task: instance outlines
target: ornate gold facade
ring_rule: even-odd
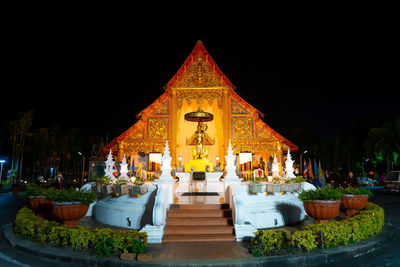
[[[164,140],[168,139],[168,120],[170,119],[163,117],[149,117],[147,123],[147,128],[148,130],[147,135],[147,139],[152,140]]]
[[[215,74],[215,66],[214,68],[209,64],[207,64],[205,55],[199,54],[196,58],[192,58],[192,63],[180,80],[175,86],[177,88],[221,88],[223,85],[220,78]]]
[[[232,120],[232,139],[235,140],[246,140],[253,139],[253,118],[249,116],[236,116],[231,118]]]
[[[183,120],[184,113],[195,111],[200,107],[205,111],[214,114],[214,120],[208,123],[206,146],[209,152],[209,160],[215,163],[216,156],[223,160],[227,150],[228,140],[231,140],[234,152],[238,153],[244,151],[255,153],[266,159],[276,153],[282,161],[282,151],[288,147],[293,151],[298,148],[276,132],[261,120],[263,114],[249,104],[235,92],[235,87],[218,67],[201,42],[198,42],[190,55],[164,88],[165,92],[149,106],[138,114],[138,121],[129,129],[111,142],[105,149],[112,149],[122,159],[123,155],[135,155],[139,153],[162,152],[167,139],[170,148],[172,159],[172,166],[177,167],[178,157],[182,157],[183,163],[189,160],[192,154],[193,144],[192,139],[196,124]]]

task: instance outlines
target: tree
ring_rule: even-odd
[[[400,154],[400,120],[399,117],[396,121],[390,122],[386,122],[383,126],[379,127],[372,128],[369,132],[368,137],[365,142],[365,147],[367,151],[367,155],[372,156],[379,161],[382,161],[386,163],[386,168],[389,169],[391,168],[390,163],[396,162],[396,155]]]
[[[21,113],[21,118],[10,122],[9,127],[11,136],[11,140],[13,145],[12,154],[12,169],[14,169],[18,172],[16,177],[21,178],[22,166],[23,162],[24,154],[25,141],[26,137],[30,135],[29,130],[32,124],[32,119],[33,111],[28,111],[24,113]]]

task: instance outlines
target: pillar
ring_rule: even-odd
[[[172,163],[172,167],[177,167],[178,165],[177,160],[178,162],[177,155],[177,130],[178,124],[177,126],[178,107],[177,98],[175,89],[169,89],[171,90],[170,113],[170,121],[171,119],[170,126],[170,139],[171,149]]]
[[[223,133],[224,138],[223,147],[222,152],[223,150],[223,155],[219,155],[221,160],[225,158],[225,153],[228,149],[229,143],[230,137],[231,139],[230,128],[231,121],[230,110],[230,103],[229,92],[229,88],[224,88],[223,91],[222,110],[223,108],[223,129],[224,135]]]

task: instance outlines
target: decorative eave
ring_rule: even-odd
[[[160,96],[151,104],[144,109],[138,114],[135,116],[138,118],[145,116],[146,116],[152,113],[169,98],[170,94],[169,91],[166,91]]]
[[[128,137],[134,134],[143,127],[145,127],[145,123],[144,120],[140,119],[135,123],[135,124],[121,134],[121,135],[117,137],[104,147],[103,151],[108,151],[111,149],[115,149],[114,147],[116,146],[122,141]]]
[[[200,40],[196,44],[194,48],[177,72],[164,87],[165,91],[175,86],[181,79],[185,74],[196,58],[198,57],[199,53],[202,53],[206,61],[210,65],[213,70],[214,74],[217,75],[222,83],[231,88],[234,89],[236,88],[231,82],[223,73],[208,52]]]
[[[255,108],[238,95],[235,91],[231,90],[231,97],[239,104],[243,106],[247,110],[253,114],[257,114],[262,118],[264,118],[264,114]]]
[[[260,119],[258,119],[255,121],[255,125],[259,127],[275,138],[288,147],[289,147],[290,151],[297,151],[298,149],[299,148],[287,139],[285,138],[269,126],[263,121]]]
[[[168,92],[164,92],[161,96],[157,98],[154,102],[144,109],[138,114],[136,115],[136,119],[139,119],[138,120],[134,125],[129,128],[104,147],[104,151],[109,151],[110,148],[113,148],[125,139],[135,134],[146,126],[145,118],[152,114],[154,112],[169,98],[169,94]]]

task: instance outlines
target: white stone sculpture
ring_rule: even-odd
[[[175,181],[172,176],[171,173],[172,168],[171,165],[171,159],[170,152],[168,146],[168,141],[166,141],[166,144],[163,156],[162,157],[162,163],[161,170],[162,172],[160,176],[156,181],[156,183],[160,186],[164,184],[168,184],[168,203],[172,205],[174,198],[174,194],[173,185]]]
[[[114,168],[115,164],[112,156],[111,149],[110,150],[110,151],[106,161],[105,160],[106,168],[104,169],[105,175],[105,176],[111,178],[114,183],[116,179],[114,175],[113,176]]]
[[[225,157],[226,162],[226,166],[225,169],[227,173],[226,174],[225,179],[223,179],[224,183],[225,195],[225,200],[227,204],[232,205],[232,203],[230,203],[229,192],[228,187],[231,185],[240,185],[242,179],[240,179],[236,173],[235,158],[235,154],[234,156],[233,151],[230,140],[229,139],[229,144],[227,154]]]
[[[172,175],[171,174],[172,167],[171,166],[171,158],[169,149],[168,145],[168,141],[166,141],[166,144],[163,156],[162,157],[162,163],[161,170],[162,172],[159,178],[159,180],[168,180],[173,179]]]
[[[120,174],[119,178],[125,179],[128,180],[129,178],[127,174],[128,172],[128,164],[126,160],[125,153],[122,161],[122,162],[120,166]]]
[[[226,166],[225,168],[227,172],[225,179],[226,180],[240,180],[236,173],[236,167],[234,163],[236,157],[235,156],[233,153],[233,151],[230,140],[229,141],[229,145],[228,149],[227,154],[225,157],[226,162]]]
[[[294,161],[292,160],[289,148],[288,149],[287,157],[285,162],[286,168],[286,179],[295,178],[293,165],[294,163]]]
[[[274,159],[272,165],[272,177],[274,178],[279,177],[279,167],[280,163],[278,163],[276,155],[276,152],[274,155]]]

